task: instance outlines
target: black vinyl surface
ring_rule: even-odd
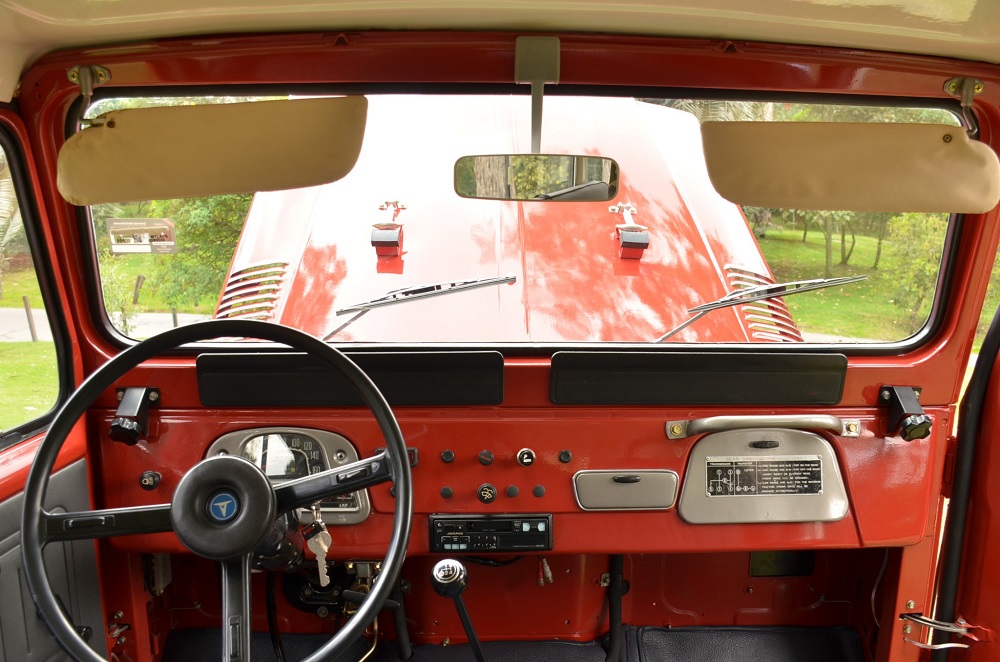
[[[662,628],[625,626],[623,662],[864,662],[864,657],[858,635],[849,627],[819,628],[772,627],[700,627]],[[483,643],[486,662],[605,662],[606,651],[598,642],[530,641],[492,641]],[[221,656],[220,633],[214,629],[173,631],[167,643],[162,662],[218,662]],[[409,662],[476,662],[471,648],[464,644],[452,646],[417,646]],[[286,635],[282,639],[288,662],[298,662],[329,640],[325,635]],[[251,645],[251,662],[277,662],[267,633],[254,633]],[[392,642],[383,642],[369,662],[398,662],[397,652]],[[368,649],[368,641],[358,641],[346,654],[334,662],[358,662]]]
[[[641,627],[637,628],[626,628],[626,662],[664,662],[676,660],[686,662],[863,662],[864,658],[859,639],[854,630],[847,627],[825,628],[769,627],[700,627],[666,628]]]
[[[691,352],[600,352],[567,351],[555,353],[552,360],[550,399],[553,404],[572,405],[833,405],[840,402],[846,377],[847,357],[836,353]]]

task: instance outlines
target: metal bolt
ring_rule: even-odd
[[[442,646],[444,646],[445,647],[450,645],[450,638],[448,638],[446,637],[442,642]]]
[[[906,608],[909,609],[913,609],[916,607],[916,603],[914,600],[910,600],[906,602]]]
[[[123,619],[124,615],[123,611],[120,610],[116,611],[112,614],[112,619],[114,620],[118,620]]]
[[[848,424],[848,431],[852,433],[857,433],[859,430],[859,425],[853,422]]]
[[[106,78],[107,75],[103,70],[99,69],[97,71],[97,77],[98,81],[103,82],[107,79]]]
[[[683,429],[680,424],[673,424],[670,429],[671,434],[675,436],[682,434]]]
[[[889,390],[883,390],[880,395],[881,399],[884,400],[889,400],[891,396]]]
[[[352,562],[350,562],[346,564],[346,569],[349,570],[349,571],[354,569],[354,563]]]
[[[307,587],[303,589],[303,594],[307,596],[311,596],[314,592],[309,588]]]
[[[122,401],[124,397],[124,391],[117,391],[116,393],[116,397],[118,401]]]
[[[317,616],[321,618],[327,618],[329,615],[329,609],[325,606],[320,606],[316,612]]]
[[[906,634],[910,634],[912,632],[912,628],[909,624],[905,624],[903,628],[903,632]]]
[[[984,85],[981,83],[976,83],[974,87],[974,92],[977,94],[981,93],[984,89]]]
[[[952,136],[949,134],[945,134],[943,137],[943,141],[946,143],[950,143],[952,140]]]
[[[751,594],[755,593],[754,592],[754,588],[752,586],[746,588],[746,593]]]
[[[124,636],[120,636],[117,640],[117,644],[119,645],[123,645],[127,642],[127,638],[123,635]]]
[[[960,626],[964,626],[968,624],[966,620],[961,618],[959,618],[956,622],[956,624]]]
[[[79,76],[78,71],[74,70],[75,71],[70,71],[68,74],[68,78],[70,81],[75,83],[79,81]]]
[[[156,402],[159,400],[160,396],[159,392],[154,391],[150,391],[148,395],[148,398],[150,402]]]

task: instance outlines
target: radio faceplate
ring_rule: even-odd
[[[430,552],[452,552],[475,553],[549,551],[553,547],[552,514],[527,514],[520,515],[431,515],[429,519],[430,531]]]

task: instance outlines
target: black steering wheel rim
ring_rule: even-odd
[[[97,369],[67,400],[55,416],[35,457],[24,489],[22,517],[22,562],[30,594],[54,638],[69,655],[80,662],[104,662],[80,637],[60,606],[48,580],[43,557],[43,548],[47,541],[43,528],[48,514],[42,509],[48,482],[61,447],[81,417],[105,391],[130,370],[145,361],[184,344],[223,337],[254,338],[279,343],[298,351],[304,351],[321,360],[346,378],[373,414],[383,436],[396,490],[393,528],[387,552],[382,563],[382,571],[367,598],[354,615],[331,639],[302,662],[318,662],[342,652],[363,633],[385,603],[400,574],[412,526],[412,477],[404,440],[392,410],[370,378],[352,361],[337,349],[302,331],[266,322],[247,320],[212,320],[172,329],[130,347]]]

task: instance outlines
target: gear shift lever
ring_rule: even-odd
[[[453,599],[460,619],[477,662],[485,662],[483,651],[461,596],[467,584],[467,571],[462,563],[453,559],[443,559],[436,564],[432,570],[431,583],[438,594],[444,597]]]

